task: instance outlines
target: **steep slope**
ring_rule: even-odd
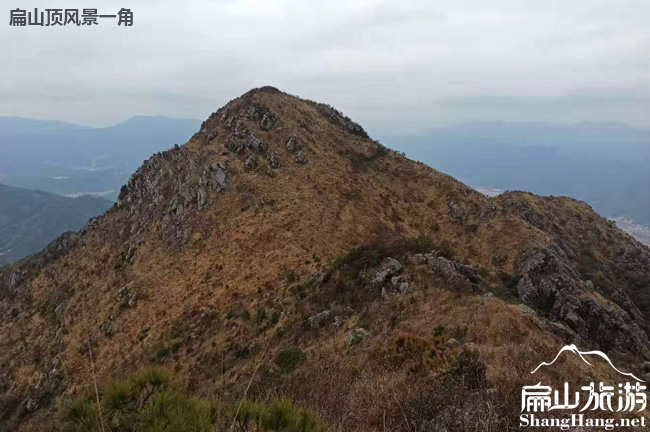
[[[650,357],[647,334],[647,282],[650,252],[582,203],[566,198],[544,198],[518,192],[490,200],[450,177],[389,150],[369,138],[363,128],[330,107],[290,96],[268,86],[246,93],[210,116],[187,144],[151,156],[122,189],[117,206],[87,225],[80,233],[63,236],[37,255],[0,271],[0,410],[4,426],[43,431],[43,420],[52,418],[61,394],[74,394],[91,385],[90,348],[99,382],[154,362],[167,365],[186,381],[187,390],[215,399],[239,400],[253,376],[249,398],[289,397],[313,408],[343,430],[438,430],[474,430],[468,425],[488,422],[495,431],[516,425],[520,390],[540,357],[551,357],[565,341],[627,355],[622,360],[630,371]],[[579,363],[567,361],[555,372],[539,372],[553,383],[584,376]],[[518,305],[522,300],[538,311]]]
[[[89,219],[103,213],[113,204],[105,199],[89,197],[69,198],[38,191],[34,191],[0,184],[0,251],[0,259],[8,263],[39,251],[58,236],[67,231],[77,231],[85,225]]]

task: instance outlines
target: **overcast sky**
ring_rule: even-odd
[[[387,131],[421,131],[441,124],[474,120],[535,121],[619,121],[643,127],[650,127],[650,2],[646,0],[447,0],[428,1],[330,0],[325,1],[289,0],[92,0],[2,0],[0,31],[0,114],[59,120],[99,126],[112,124],[136,115],[158,114],[202,119],[233,98],[253,87],[271,84],[289,93],[332,104],[377,134]],[[98,8],[100,13],[114,13],[123,6],[134,10],[134,27],[117,27],[117,20],[103,19],[97,27],[9,27],[10,9],[15,8]]]

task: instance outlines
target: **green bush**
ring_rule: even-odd
[[[92,399],[87,395],[81,395],[74,398],[67,398],[63,400],[61,415],[63,421],[67,426],[63,431],[92,431],[97,430],[99,419],[96,409],[96,404],[93,404]]]
[[[267,405],[244,399],[240,405],[227,402],[218,403],[187,395],[176,387],[174,378],[170,372],[158,367],[145,369],[125,379],[115,379],[108,382],[101,390],[101,402],[99,408],[93,394],[85,393],[62,401],[59,412],[60,430],[67,432],[120,432],[206,432],[229,430],[231,422],[235,421],[242,432],[280,431],[285,432],[323,432],[329,430],[314,411],[298,406],[289,400],[271,401]],[[298,364],[305,359],[300,350],[286,350],[281,357],[290,365]]]
[[[306,361],[306,359],[304,355],[300,349],[287,349],[279,352],[276,357],[275,362],[282,370],[285,373],[289,373],[296,369],[298,366]]]
[[[272,402],[268,405],[264,405],[247,400],[243,401],[237,416],[237,422],[241,430],[253,430],[287,432],[324,432],[330,430],[323,422],[315,412],[307,408],[301,407],[288,400],[277,400]]]

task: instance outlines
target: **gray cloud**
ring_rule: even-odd
[[[294,94],[331,103],[368,127],[373,132],[426,129],[436,124],[469,120],[616,121],[650,126],[650,6],[646,0],[500,0],[382,1],[378,0],[311,2],[296,0],[184,0],[132,0],[122,3],[106,0],[96,0],[92,5],[78,0],[32,0],[2,3],[6,20],[0,27],[0,54],[5,61],[0,69],[0,114],[47,118],[99,125],[111,124],[137,114],[162,114],[203,119],[227,101],[255,86],[270,84]],[[95,28],[16,28],[7,26],[10,8],[81,8],[91,6],[107,14],[125,6],[134,9],[136,23],[129,29],[105,21]]]

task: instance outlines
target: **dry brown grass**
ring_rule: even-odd
[[[33,372],[48,373],[57,354],[67,380],[56,390],[70,392],[91,382],[83,340],[92,340],[98,379],[130,372],[152,361],[164,363],[182,376],[191,392],[239,400],[259,354],[242,355],[248,343],[260,344],[275,333],[267,358],[274,358],[281,349],[300,348],[308,360],[291,374],[282,375],[266,362],[252,388],[256,397],[265,398],[270,394],[287,395],[316,409],[346,430],[417,430],[409,403],[432,391],[425,379],[444,373],[462,349],[442,349],[450,337],[475,345],[501,405],[484,394],[472,408],[484,430],[494,430],[505,414],[499,406],[515,404],[516,390],[535,363],[554,354],[563,343],[504,301],[463,294],[427,273],[409,269],[414,289],[387,302],[373,297],[361,298],[353,314],[340,323],[317,332],[304,331],[304,315],[318,312],[307,287],[307,300],[295,295],[295,285],[304,283],[314,273],[327,271],[335,260],[357,246],[391,238],[429,237],[435,244],[447,243],[458,260],[485,268],[491,281],[498,281],[497,272],[515,273],[517,258],[532,247],[544,245],[557,231],[543,231],[510,212],[508,199],[520,200],[538,212],[563,218],[571,212],[591,218],[592,212],[583,204],[517,194],[492,201],[452,178],[392,152],[373,158],[376,144],[335,127],[319,114],[315,105],[273,92],[260,92],[232,102],[225,111],[237,114],[252,99],[278,113],[278,126],[266,133],[252,119],[242,121],[280,155],[283,166],[268,177],[264,157],[256,170],[245,171],[237,154],[224,153],[223,145],[230,132],[223,124],[211,144],[201,133],[179,150],[207,161],[224,160],[234,171],[228,191],[209,194],[214,204],[187,216],[184,224],[192,229],[191,239],[183,245],[164,230],[159,219],[145,220],[144,236],[133,265],[123,262],[132,225],[128,206],[110,212],[83,236],[79,245],[35,275],[19,289],[29,293],[11,305],[24,313],[0,318],[0,358],[7,381],[30,384]],[[556,373],[543,372],[541,377],[554,383],[583,376],[579,365],[568,361]],[[373,339],[357,347],[346,347],[345,334],[358,325],[368,326]],[[53,325],[35,312],[42,303],[66,304],[59,324]],[[119,307],[116,290],[128,284],[139,292],[135,308]],[[291,136],[298,138],[309,163],[297,165],[284,146]],[[454,220],[448,212],[451,198],[465,210],[465,221]],[[179,168],[166,161],[166,180],[181,181]],[[48,408],[38,412],[24,430],[33,430]],[[580,232],[580,224],[570,219],[567,237]],[[508,255],[507,261],[497,268],[493,262],[494,255]],[[113,324],[110,338],[99,329],[108,320]],[[628,242],[616,231],[608,241]],[[596,256],[610,256],[599,246]],[[464,392],[452,379],[447,384]],[[278,321],[280,311],[285,311],[285,319]],[[265,318],[254,318],[265,309]]]

